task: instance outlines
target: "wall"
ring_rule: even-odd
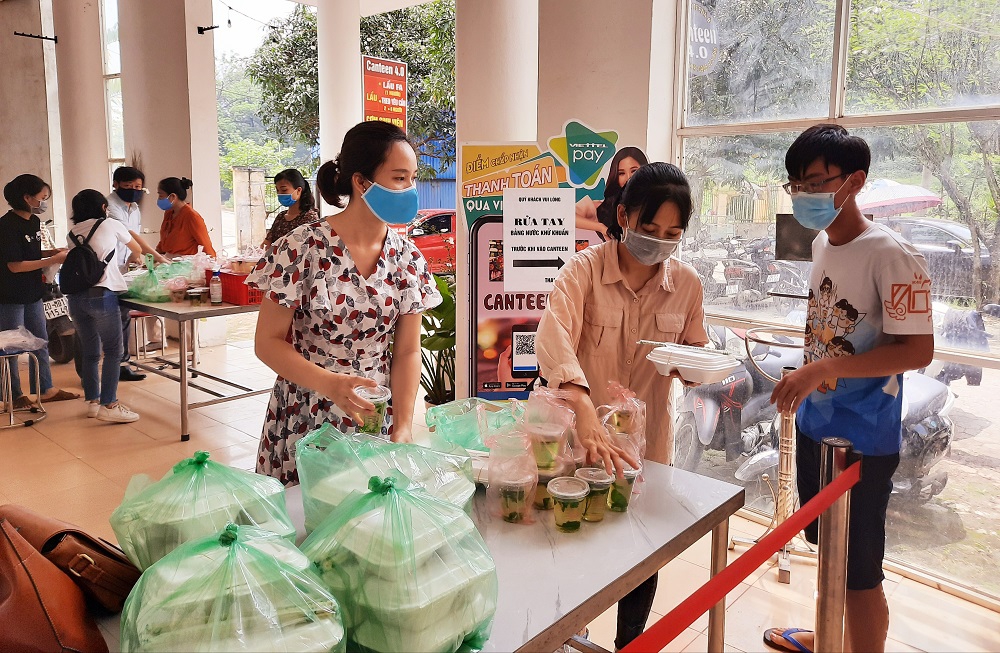
[[[50,42],[14,36],[14,31],[40,35],[42,28],[39,0],[7,0],[0,3],[0,92],[3,98],[0,102],[0,187],[21,173],[36,174],[51,183],[51,168],[48,133],[48,117],[43,49],[56,47]]]

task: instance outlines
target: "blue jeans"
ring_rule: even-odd
[[[52,383],[49,359],[47,329],[41,300],[28,304],[0,304],[0,330],[12,330],[22,326],[35,336],[46,341],[46,345],[33,352],[37,358],[40,378],[40,388],[41,394],[47,393],[52,387]],[[12,396],[15,400],[23,395],[17,366],[11,366],[11,384]],[[30,385],[33,393],[39,384],[35,377],[34,368],[29,365]]]
[[[86,401],[100,400],[101,405],[109,405],[116,402],[123,342],[121,316],[117,294],[100,287],[96,287],[89,290],[69,295],[69,310],[81,341],[82,372],[81,377]],[[105,358],[98,377],[98,368],[102,352]]]

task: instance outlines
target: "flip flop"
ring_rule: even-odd
[[[42,397],[41,402],[52,402],[70,400],[78,399],[81,395],[60,389],[56,394],[48,398]]]
[[[813,653],[811,650],[796,640],[787,636],[799,633],[810,633],[813,632],[805,629],[793,628],[782,629],[776,628],[766,629],[763,635],[763,641],[770,648],[781,651],[786,651],[792,653]],[[773,635],[790,644],[792,646],[785,646],[772,639]],[[779,630],[784,630],[781,634],[776,633]]]
[[[18,410],[27,409],[32,407],[33,403],[27,396],[22,396],[14,399],[14,408]]]

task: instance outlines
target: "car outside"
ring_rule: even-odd
[[[452,209],[421,209],[414,221],[407,226],[406,235],[411,239],[428,262],[430,271],[435,274],[454,274],[456,267],[456,211]]]
[[[932,282],[932,292],[936,297],[951,298],[978,298],[980,293],[974,291],[973,267],[974,251],[971,230],[964,224],[942,219],[907,217],[876,218],[879,223],[885,224],[901,235],[925,257]],[[992,259],[987,246],[980,237],[979,243],[982,278],[986,283],[990,278]]]

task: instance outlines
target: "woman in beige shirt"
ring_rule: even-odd
[[[690,187],[682,171],[669,163],[655,163],[640,167],[628,181],[616,207],[618,224],[608,230],[613,239],[576,254],[558,275],[536,335],[536,350],[542,375],[549,386],[571,391],[577,419],[577,431],[591,462],[602,462],[608,471],[621,470],[624,461],[638,468],[634,453],[625,451],[610,442],[594,407],[608,403],[607,383],[613,380],[632,390],[647,405],[646,434],[647,459],[670,465],[674,453],[670,396],[671,377],[660,376],[646,357],[652,346],[636,344],[639,339],[703,346],[709,341],[704,326],[701,283],[694,268],[671,256],[679,244],[691,214]],[[656,585],[655,575],[620,601],[616,649],[621,649],[642,632],[651,607]]]

